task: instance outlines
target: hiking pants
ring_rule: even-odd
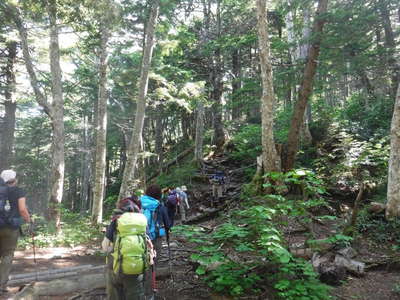
[[[145,279],[144,286],[146,299],[150,299],[153,294],[153,280],[155,280],[155,278],[153,278],[153,270],[151,265],[148,270],[145,273]],[[157,268],[157,263],[160,259],[161,252],[162,246],[162,238],[160,237],[152,241],[153,245],[156,251],[156,257],[154,260],[154,266],[153,264],[154,271],[156,274]]]
[[[143,279],[145,274],[133,275],[115,274],[111,268],[106,268],[106,282],[107,300],[144,300],[144,283]]]
[[[0,289],[5,289],[7,284],[9,275],[11,270],[14,253],[17,243],[19,235],[19,229],[14,229],[6,227],[0,229]]]
[[[182,202],[181,202],[179,206],[179,210],[182,223],[183,222],[187,221],[186,220],[186,210],[185,206],[186,204]]]
[[[219,184],[213,184],[212,187],[212,194],[214,198],[219,197],[217,198],[222,198],[223,196],[223,192],[224,186]]]

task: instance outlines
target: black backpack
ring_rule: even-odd
[[[8,199],[8,187],[4,182],[4,181],[1,177],[0,180],[0,225],[5,225],[9,223],[9,219],[12,217],[11,214],[11,210],[10,203]]]
[[[22,219],[17,215],[16,215],[11,206],[11,203],[9,199],[9,187],[5,184],[3,179],[1,177],[0,180],[0,227],[7,226],[18,228],[22,223]]]

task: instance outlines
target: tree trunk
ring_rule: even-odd
[[[241,115],[241,111],[240,106],[237,102],[240,98],[237,93],[238,93],[242,85],[241,78],[241,67],[240,52],[240,48],[238,49],[234,49],[232,55],[232,71],[233,75],[232,82],[232,105],[231,103],[232,109],[231,107],[232,113],[232,119],[238,121]]]
[[[129,146],[127,155],[128,157],[125,168],[122,182],[120,190],[119,197],[122,198],[130,195],[135,186],[135,172],[143,127],[145,114],[146,102],[149,74],[154,43],[154,33],[159,12],[160,0],[154,0],[146,29],[146,40],[143,54],[139,84],[139,90],[136,114],[134,128]]]
[[[287,156],[285,159],[283,167],[285,171],[287,171],[293,168],[298,149],[300,128],[303,122],[305,110],[307,105],[308,100],[312,92],[312,87],[317,65],[317,60],[319,53],[322,34],[325,18],[320,15],[326,13],[327,9],[328,0],[319,0],[313,28],[313,32],[312,36],[315,36],[315,40],[312,43],[304,71],[303,80],[300,88],[298,101],[296,103],[293,114],[289,131],[287,146]]]
[[[162,105],[159,105],[158,108],[156,115],[156,118],[155,123],[156,121],[155,130],[155,150],[156,156],[157,154],[156,161],[157,165],[161,167],[163,163],[163,139],[164,141],[163,134],[164,125],[163,122],[163,111],[164,109]]]
[[[5,71],[6,88],[4,93],[5,97],[4,108],[5,106],[5,111],[3,127],[0,138],[0,170],[10,169],[13,156],[15,124],[16,103],[14,95],[15,91],[16,83],[15,72],[14,68],[16,60],[17,48],[17,43],[13,41],[7,43],[6,46],[8,54],[7,57],[7,62],[6,66]]]
[[[89,119],[86,115],[83,118],[83,150],[81,164],[81,180],[80,199],[81,203],[80,212],[85,213],[88,207],[89,197],[90,183],[92,160],[91,145],[88,127],[89,127]]]
[[[64,177],[65,162],[64,155],[64,113],[62,89],[62,79],[60,63],[60,56],[58,36],[57,13],[56,0],[48,1],[48,10],[50,25],[50,45],[49,49],[50,53],[50,61],[52,92],[51,117],[53,133],[52,146],[52,161],[51,180],[52,178],[49,206],[49,219],[54,222],[58,231],[60,231],[60,222],[61,218],[60,211],[60,207],[63,195]]]
[[[204,104],[201,99],[198,99],[197,106],[196,130],[195,143],[194,160],[199,164],[201,164],[203,160],[203,150],[204,128],[204,115],[205,111],[204,108]]]
[[[215,63],[213,72],[213,78],[212,82],[213,88],[212,98],[213,102],[213,120],[214,130],[213,139],[213,143],[217,148],[217,152],[222,151],[223,146],[225,142],[225,135],[223,126],[222,113],[222,103],[221,103],[223,91],[223,65],[221,51],[220,47],[218,47],[215,52]],[[217,35],[219,39],[221,32],[221,19],[220,0],[217,0]]]
[[[400,66],[395,58],[396,48],[395,35],[392,28],[390,17],[390,12],[388,8],[385,3],[382,3],[384,1],[380,1],[381,3],[380,10],[382,19],[382,24],[384,29],[385,35],[385,46],[390,50],[388,62],[392,70],[391,79],[391,83],[390,95],[393,99],[396,94],[396,90],[400,81]]]
[[[393,217],[400,216],[400,163],[399,165],[400,157],[400,83],[397,90],[396,99],[394,109],[393,116],[391,124],[391,141],[388,178],[387,201],[386,217],[389,218]]]
[[[268,25],[266,9],[266,0],[256,0],[257,10],[257,25],[259,44],[262,85],[262,97],[261,101],[262,121],[262,139],[263,161],[264,172],[280,171],[280,159],[277,153],[275,146],[273,130],[273,112],[275,99],[273,85],[272,67],[270,57],[270,45],[268,35]]]
[[[110,34],[109,27],[111,26],[105,17],[100,24],[101,41],[100,46],[99,73],[99,82],[97,118],[96,135],[96,154],[95,171],[92,214],[92,221],[94,224],[98,224],[102,222],[103,208],[103,202],[105,194],[105,190],[106,178],[105,174],[106,164],[106,151],[107,147],[106,143],[107,125],[107,90],[106,86],[107,82],[107,60],[108,54],[107,49],[107,45]]]

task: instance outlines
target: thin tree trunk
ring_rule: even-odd
[[[60,222],[61,218],[60,211],[60,207],[63,195],[65,162],[64,155],[64,114],[62,88],[62,79],[60,63],[60,54],[58,37],[57,14],[56,0],[48,1],[48,10],[50,25],[50,62],[52,89],[52,93],[51,116],[53,132],[52,147],[52,164],[51,177],[52,181],[51,188],[49,206],[49,216],[50,220],[54,221],[58,231],[60,231]]]
[[[17,106],[14,95],[15,91],[16,84],[15,71],[14,69],[16,60],[17,50],[17,43],[13,41],[7,43],[6,46],[8,54],[7,55],[7,62],[5,70],[6,84],[6,88],[4,93],[5,97],[4,108],[5,106],[5,111],[3,127],[0,138],[0,170],[10,169],[13,156],[14,143],[15,121],[15,115]]]
[[[259,44],[262,85],[262,97],[261,101],[262,121],[262,136],[263,162],[264,172],[280,171],[280,159],[276,151],[273,130],[273,114],[275,99],[273,85],[273,80],[272,67],[270,57],[270,45],[268,35],[268,25],[266,9],[266,0],[256,0],[257,10],[257,25]]]
[[[155,150],[156,156],[157,154],[156,161],[157,165],[161,167],[163,163],[163,139],[164,141],[163,132],[163,128],[164,130],[163,123],[163,111],[164,109],[162,105],[159,105],[157,110],[155,123],[156,121],[155,130]]]
[[[395,96],[397,87],[400,81],[400,66],[396,60],[394,56],[396,52],[396,48],[395,35],[392,28],[390,17],[390,12],[386,4],[381,2],[380,8],[382,19],[382,24],[384,29],[385,35],[385,46],[390,50],[388,62],[392,70],[391,79],[391,84],[390,95],[393,99]]]
[[[215,63],[213,73],[214,74],[212,83],[213,85],[213,96],[212,98],[214,103],[213,106],[214,117],[213,121],[214,125],[213,144],[217,146],[217,151],[222,151],[223,146],[225,142],[225,135],[223,126],[222,113],[222,103],[221,103],[223,91],[223,64],[221,50],[219,46],[215,52]],[[219,38],[221,34],[221,17],[220,0],[217,0],[217,37]]]
[[[92,167],[91,159],[92,155],[91,154],[91,146],[88,127],[89,127],[88,121],[88,117],[84,115],[83,120],[83,151],[81,163],[81,181],[80,198],[81,204],[80,211],[82,214],[87,210],[89,199],[90,180]]]
[[[328,0],[319,0],[313,28],[313,32],[312,36],[316,36],[309,50],[309,53],[306,65],[304,71],[303,80],[300,88],[298,101],[296,103],[292,118],[288,137],[287,150],[287,156],[284,162],[284,170],[287,171],[293,168],[298,149],[300,129],[304,118],[304,115],[308,100],[312,92],[312,88],[315,72],[316,74],[317,60],[319,53],[323,27],[325,23],[325,18],[320,15],[326,13],[327,9]]]
[[[240,89],[242,84],[241,81],[241,67],[240,52],[240,48],[238,49],[234,49],[232,55],[232,71],[233,75],[232,82],[232,109],[231,107],[232,113],[232,118],[233,120],[237,120],[240,118],[241,112],[240,106],[237,102],[240,98],[237,94]]]
[[[203,160],[203,150],[204,128],[204,116],[205,112],[204,108],[204,104],[201,99],[198,99],[197,106],[196,130],[195,143],[194,160],[199,164],[201,164]]]
[[[92,214],[92,221],[94,224],[98,224],[102,222],[103,210],[103,202],[105,194],[105,188],[106,178],[105,174],[106,166],[106,151],[107,147],[106,143],[107,125],[107,90],[106,86],[107,82],[107,59],[108,55],[107,48],[107,44],[109,39],[110,33],[109,29],[110,25],[106,18],[104,18],[100,25],[101,42],[100,47],[99,72],[98,110],[96,133],[96,154],[95,171]]]
[[[139,91],[134,128],[129,146],[127,155],[128,157],[120,190],[119,197],[122,198],[130,195],[131,191],[135,188],[135,170],[137,162],[145,114],[147,89],[148,87],[149,72],[150,68],[154,43],[154,33],[159,12],[160,0],[154,0],[146,29],[146,40],[143,54],[139,84]]]
[[[387,200],[386,217],[389,218],[393,217],[400,216],[400,163],[399,165],[400,157],[400,83],[397,90],[396,99],[394,109],[393,116],[391,124],[391,141],[388,177]]]

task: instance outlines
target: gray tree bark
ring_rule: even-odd
[[[14,96],[16,84],[15,71],[14,69],[16,61],[17,51],[17,43],[13,41],[6,43],[7,53],[7,61],[5,70],[6,84],[6,88],[4,92],[5,100],[4,105],[5,109],[5,113],[3,121],[3,126],[0,137],[0,170],[9,169],[11,166],[13,155],[14,142],[15,122],[15,116],[17,104]]]
[[[399,83],[397,90],[396,98],[391,126],[391,141],[388,177],[387,199],[386,218],[396,217],[400,216],[400,163],[399,165],[400,157],[400,85]]]
[[[49,51],[50,59],[52,100],[50,112],[51,112],[50,116],[52,123],[53,136],[52,139],[52,153],[51,188],[49,204],[49,216],[50,220],[54,221],[57,229],[60,230],[60,220],[61,222],[60,207],[63,198],[64,176],[65,165],[64,150],[65,139],[64,132],[64,104],[62,92],[62,77],[60,63],[60,54],[58,37],[57,14],[56,0],[52,0],[48,1],[47,8],[49,16],[50,26],[50,44]]]
[[[213,90],[212,94],[213,106],[213,123],[214,127],[213,140],[213,144],[217,146],[217,151],[222,151],[225,141],[225,137],[224,126],[222,116],[222,103],[221,103],[223,91],[223,61],[220,47],[218,47],[215,52],[215,62],[213,68],[212,75],[213,73],[212,80]],[[221,15],[220,0],[217,0],[217,38],[219,38],[221,34]]]
[[[273,130],[273,112],[275,99],[273,85],[272,66],[270,58],[270,45],[268,35],[268,25],[266,9],[266,0],[256,0],[257,14],[257,27],[259,44],[262,85],[262,97],[261,101],[262,121],[262,139],[263,161],[264,172],[280,171],[280,158],[277,153],[275,145]]]
[[[195,143],[194,160],[199,164],[201,164],[203,160],[203,150],[204,128],[204,116],[205,112],[204,108],[204,104],[200,98],[197,103],[197,106],[196,111],[197,109],[196,128]]]
[[[81,160],[82,164],[81,171],[81,181],[80,196],[81,204],[80,211],[82,214],[85,213],[88,207],[90,192],[89,194],[91,178],[92,170],[92,153],[91,149],[92,147],[91,138],[89,134],[89,121],[87,116],[83,116],[82,124],[83,132],[83,146],[82,144],[83,151]]]
[[[135,169],[137,165],[138,154],[139,152],[145,114],[147,89],[148,87],[149,73],[154,45],[154,33],[159,12],[160,0],[154,0],[146,28],[146,39],[143,54],[139,84],[139,92],[134,127],[131,140],[128,148],[127,159],[119,195],[120,199],[129,196],[135,187]]]
[[[110,25],[109,19],[106,12],[104,12],[105,16],[102,20],[100,26],[100,33],[101,37],[100,44],[99,71],[99,81],[98,102],[96,132],[96,152],[95,171],[92,212],[92,221],[94,224],[98,224],[102,222],[103,210],[103,202],[105,194],[105,190],[106,178],[105,174],[106,168],[106,152],[107,114],[107,66],[108,62],[107,60],[108,54],[107,45],[110,35],[109,29]]]
[[[156,158],[156,162],[161,169],[161,167],[163,163],[163,142],[164,138],[163,133],[164,128],[163,117],[163,113],[164,109],[163,105],[159,105],[157,111],[155,123],[155,152],[157,156]]]

